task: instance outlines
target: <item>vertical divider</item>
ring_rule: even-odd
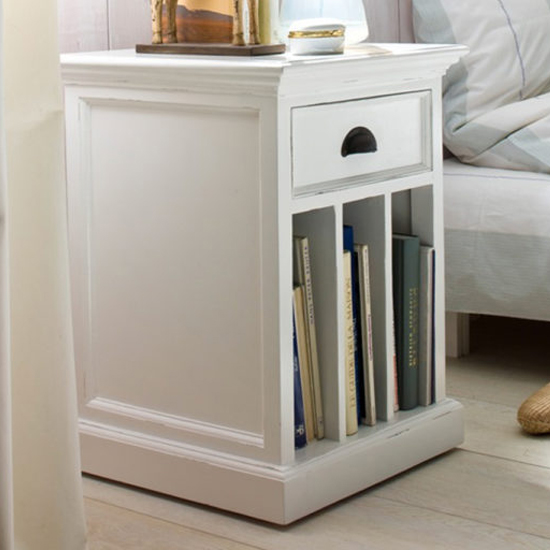
[[[293,218],[293,231],[295,235],[308,236],[309,242],[313,294],[323,407],[325,432],[325,438],[342,442],[345,438],[345,412],[343,358],[342,325],[343,315],[341,314],[343,289],[341,291],[342,267],[341,247],[342,235],[342,220],[341,207],[337,205],[326,208],[295,214]]]
[[[393,296],[392,251],[393,217],[392,194],[388,194],[384,196],[384,231],[385,261],[384,266],[385,274],[385,302],[386,320],[385,318],[387,339],[386,342],[387,364],[386,381],[386,400],[385,409],[381,412],[385,412],[388,420],[393,418],[395,411],[397,386],[396,371],[395,340]]]
[[[433,246],[439,243],[434,243],[434,217],[433,213],[434,209],[432,186],[427,186],[411,190],[411,230],[412,234],[418,235],[422,244]]]
[[[411,190],[405,190],[391,194],[391,212],[390,227],[392,233],[412,234],[411,207]]]

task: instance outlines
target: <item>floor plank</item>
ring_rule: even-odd
[[[517,408],[459,397],[457,399],[464,405],[465,427],[465,440],[461,449],[533,465],[550,468],[550,436],[534,436],[523,432],[517,421]]]
[[[416,468],[413,474],[398,477],[381,485],[373,491],[376,496],[453,515],[503,528],[511,527],[515,530],[548,539],[546,544],[550,549],[550,469],[459,450],[455,450]]]
[[[182,526],[90,499],[86,499],[85,505],[88,528],[88,550],[180,550],[184,549],[189,550],[258,550],[254,547]]]
[[[481,316],[471,322],[471,352],[468,356],[457,359],[447,358],[447,393],[450,395],[510,406],[516,408],[531,394],[550,381],[550,323],[515,319]]]
[[[165,499],[144,491],[135,492],[122,487],[102,484],[96,480],[86,480],[87,493],[105,499],[136,511],[145,516],[158,517],[175,524],[211,533],[225,540],[233,540],[265,550],[312,550],[367,550],[371,549],[410,550],[440,549],[451,550],[492,550],[496,548],[515,549],[548,549],[550,543],[547,539],[520,532],[506,526],[488,525],[473,519],[404,502],[399,502],[391,498],[391,491],[377,490],[366,491],[287,527],[278,527],[173,499]],[[405,477],[418,475],[413,471],[396,479],[398,485]]]
[[[448,394],[460,400],[465,408],[466,440],[459,450],[453,451],[285,528],[273,526],[214,509],[88,477],[84,481],[91,550],[170,550],[174,549],[197,550],[311,550],[437,550],[550,549],[550,436],[535,437],[523,434],[516,421],[517,406],[529,395],[550,380],[550,324],[481,317],[474,322],[472,333],[472,353],[464,358],[448,361],[447,378]]]

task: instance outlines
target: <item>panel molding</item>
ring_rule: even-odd
[[[86,408],[104,412],[118,417],[122,416],[133,420],[155,424],[182,432],[185,432],[217,439],[229,441],[243,445],[264,448],[264,436],[260,434],[238,430],[219,425],[168,414],[100,397],[97,397],[87,402]]]
[[[270,427],[264,422],[269,400],[265,398],[269,389],[267,385],[262,388],[261,409],[255,416],[258,422],[241,425],[224,425],[224,418],[195,417],[187,411],[160,410],[154,402],[136,406],[133,400],[103,391],[101,384],[96,379],[96,367],[94,353],[94,315],[92,279],[95,259],[93,252],[93,195],[96,175],[93,169],[93,158],[94,110],[115,109],[119,112],[139,112],[162,111],[166,113],[208,115],[244,117],[260,128],[261,100],[255,102],[232,99],[221,105],[219,101],[212,106],[213,98],[171,91],[152,94],[146,90],[136,90],[132,97],[118,95],[117,90],[97,88],[92,94],[79,95],[68,94],[68,105],[77,111],[79,120],[77,158],[71,156],[69,165],[78,171],[77,184],[69,188],[70,220],[74,242],[78,244],[79,255],[73,257],[73,298],[75,329],[75,348],[79,367],[77,377],[82,422],[92,425],[111,425],[116,433],[130,433],[139,425],[147,426],[153,438],[173,437],[177,440],[187,439],[194,442],[201,442],[206,446],[218,446],[221,450],[229,449],[254,456],[263,456],[271,451],[269,447]],[[265,366],[262,357],[258,358],[257,366],[263,373]]]
[[[197,93],[210,93],[219,94],[220,89],[224,89],[224,97],[234,95],[239,97],[262,96],[273,97],[277,95],[280,78],[285,66],[281,60],[269,60],[253,67],[246,60],[231,57],[217,56],[216,61],[209,70],[204,71],[204,66],[190,58],[185,71],[179,70],[179,62],[183,56],[161,55],[145,55],[132,53],[132,61],[128,62],[128,50],[117,50],[106,55],[84,58],[76,54],[69,53],[61,55],[62,67],[62,77],[66,86],[71,84],[113,87],[113,83],[120,80],[121,71],[125,70],[124,86],[126,90],[141,89],[160,91],[174,89],[191,91]]]
[[[463,441],[462,407],[458,402],[447,399],[420,412],[399,412],[400,421],[389,423],[372,436],[356,438],[351,444],[343,447],[334,442],[317,442],[317,455],[314,448],[304,450],[292,466],[279,465],[228,454],[126,430],[117,429],[80,419],[80,430],[83,453],[83,470],[93,474],[247,515],[279,524],[287,524],[421,462],[444,452]]]

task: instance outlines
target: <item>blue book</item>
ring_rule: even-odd
[[[358,422],[360,425],[362,418],[366,417],[366,409],[364,395],[364,385],[362,363],[363,365],[362,345],[360,323],[360,304],[359,283],[357,257],[354,248],[354,238],[353,227],[349,225],[343,225],[343,242],[344,250],[351,252],[352,264],[352,296],[355,355],[356,393]]]
[[[306,434],[304,408],[303,397],[301,383],[300,369],[298,353],[298,347],[296,329],[296,319],[295,310],[293,306],[293,360],[294,400],[294,410],[295,442],[295,448],[300,448],[305,447],[307,443]]]

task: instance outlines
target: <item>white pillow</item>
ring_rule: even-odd
[[[514,118],[512,109],[500,109],[550,92],[550,0],[413,0],[413,17],[416,41],[428,43],[456,43],[468,45],[470,52],[448,71],[444,89],[445,141],[450,150],[462,160],[477,162],[481,154],[507,136],[537,120],[540,128],[541,119],[550,115],[546,108],[541,112],[540,101],[522,104],[523,120],[508,122],[508,117]],[[515,159],[507,159],[507,163],[514,168]],[[550,167],[550,149],[547,161]],[[517,168],[531,169],[528,165]],[[467,124],[473,124],[470,132]]]

